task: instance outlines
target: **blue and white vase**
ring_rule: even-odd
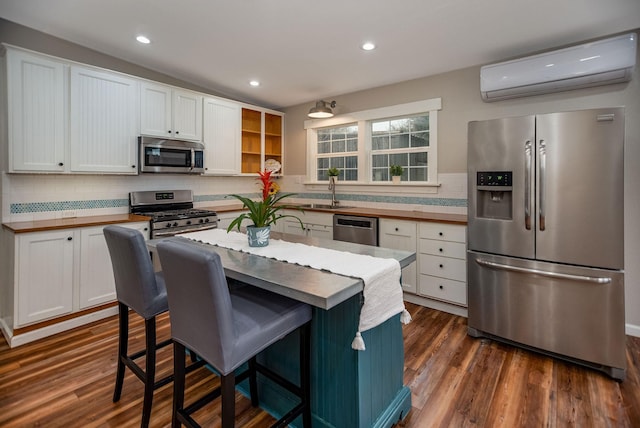
[[[247,230],[248,243],[250,247],[264,247],[269,244],[270,230],[270,226],[259,227],[251,226],[247,226],[246,230]]]

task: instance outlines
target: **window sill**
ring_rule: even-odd
[[[378,183],[352,182],[342,181],[335,182],[338,190],[343,192],[346,191],[363,190],[372,193],[388,193],[392,188],[395,193],[414,193],[418,192],[423,193],[436,194],[440,186],[440,183],[415,183],[403,182],[399,184],[394,184],[390,182]],[[322,181],[307,181],[302,184],[310,190],[325,190],[330,183]]]

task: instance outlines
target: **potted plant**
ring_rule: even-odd
[[[400,165],[391,165],[390,168],[390,174],[392,178],[392,183],[396,184],[400,183],[400,180],[403,173],[403,167]]]
[[[240,232],[240,227],[243,220],[248,219],[253,223],[247,226],[247,233],[249,246],[260,247],[268,245],[270,233],[270,225],[276,223],[277,220],[288,217],[294,218],[299,221],[302,228],[304,228],[302,221],[297,217],[293,215],[285,215],[280,212],[284,209],[297,209],[302,211],[299,207],[282,204],[279,202],[288,197],[296,195],[293,193],[283,193],[279,192],[279,186],[271,180],[272,171],[264,171],[259,173],[259,177],[262,187],[261,191],[263,196],[258,201],[236,194],[227,195],[236,198],[242,202],[247,211],[243,212],[228,225],[227,233],[236,227]]]
[[[327,174],[329,177],[329,179],[334,181],[337,180],[340,172],[338,168],[334,167],[332,167],[327,170]]]

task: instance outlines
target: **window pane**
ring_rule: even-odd
[[[372,171],[372,177],[373,181],[389,181],[389,173],[388,168],[373,168]]]
[[[384,150],[389,148],[389,138],[388,134],[383,136],[376,136],[372,137],[372,149],[375,150]]]
[[[347,181],[356,181],[358,180],[358,176],[357,173],[358,173],[357,169],[350,169],[344,171],[344,180]]]
[[[420,147],[429,146],[429,133],[427,132],[420,132],[411,135],[411,147]]]
[[[346,138],[356,138],[357,140],[358,133],[358,129],[357,125],[353,125],[346,128]]]
[[[384,154],[380,155],[373,155],[372,158],[372,166],[375,168],[386,168],[389,166],[388,163],[388,155]]]
[[[344,157],[332,157],[334,158],[330,158],[330,164],[331,168],[335,168],[342,169],[344,168]]]
[[[346,157],[345,158],[345,168],[357,169],[357,156],[348,156]]]
[[[390,137],[391,141],[391,149],[406,148],[410,147],[409,146],[409,135],[407,134],[402,134],[398,135],[393,135]]]
[[[320,169],[328,169],[329,167],[329,158],[318,158],[317,161],[317,168]]]
[[[427,166],[427,156],[428,156],[427,152],[420,152],[418,153],[413,153],[409,154],[409,165],[412,166]]]
[[[421,167],[419,168],[410,168],[409,171],[409,180],[412,181],[427,181],[427,167]]]
[[[328,142],[319,142],[318,145],[318,153],[329,153],[330,151],[330,143]]]
[[[357,138],[353,139],[348,139],[346,142],[347,146],[346,147],[346,151],[349,152],[354,152],[358,150],[357,146],[358,146],[357,142]]]
[[[390,129],[389,121],[378,121],[372,123],[372,132],[374,135],[379,133],[388,134]]]
[[[392,165],[399,165],[405,167],[409,166],[408,165],[408,154],[404,153],[400,153],[396,154],[395,153],[389,155],[389,164]]]
[[[317,135],[318,141],[329,141],[330,139],[330,134],[331,136],[330,130],[324,129],[320,129],[322,130],[318,130]]]
[[[343,140],[339,140],[341,141],[333,141],[332,144],[332,148],[331,152],[334,153],[344,152],[345,150],[345,141]]]
[[[429,117],[430,116],[426,115],[425,116],[421,116],[412,118],[411,121],[411,132],[428,131],[429,129]]]
[[[410,130],[410,126],[411,122],[410,119],[397,119],[391,121],[390,124],[391,129],[391,133],[408,133]]]

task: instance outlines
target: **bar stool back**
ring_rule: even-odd
[[[310,332],[311,310],[309,305],[251,286],[233,287],[230,292],[219,254],[198,244],[175,238],[160,242],[157,246],[166,280],[171,318],[171,329],[174,342],[174,392],[173,427],[178,427],[181,423],[190,427],[200,426],[190,415],[218,396],[222,396],[222,427],[234,427],[235,409],[235,384],[249,377],[252,406],[258,406],[256,372],[278,383],[300,397],[300,403],[278,421],[274,426],[285,426],[301,414],[305,428],[311,426],[310,396]],[[300,330],[300,355],[301,381],[299,386],[288,381],[257,362],[255,355],[295,330]],[[221,387],[185,408],[184,403],[184,347],[194,351],[220,374]],[[235,370],[248,361],[248,369],[237,376]]]
[[[155,382],[156,350],[172,343],[171,339],[156,344],[156,316],[168,311],[167,295],[163,275],[154,271],[144,238],[140,231],[119,226],[108,226],[103,229],[113,268],[119,312],[119,333],[116,383],[112,402],[118,402],[122,392],[125,367],[129,368],[145,385],[141,427],[146,428],[149,424],[154,390],[172,381],[173,374]],[[128,356],[129,308],[145,319],[145,349]],[[144,371],[134,360],[146,355],[146,359]]]

